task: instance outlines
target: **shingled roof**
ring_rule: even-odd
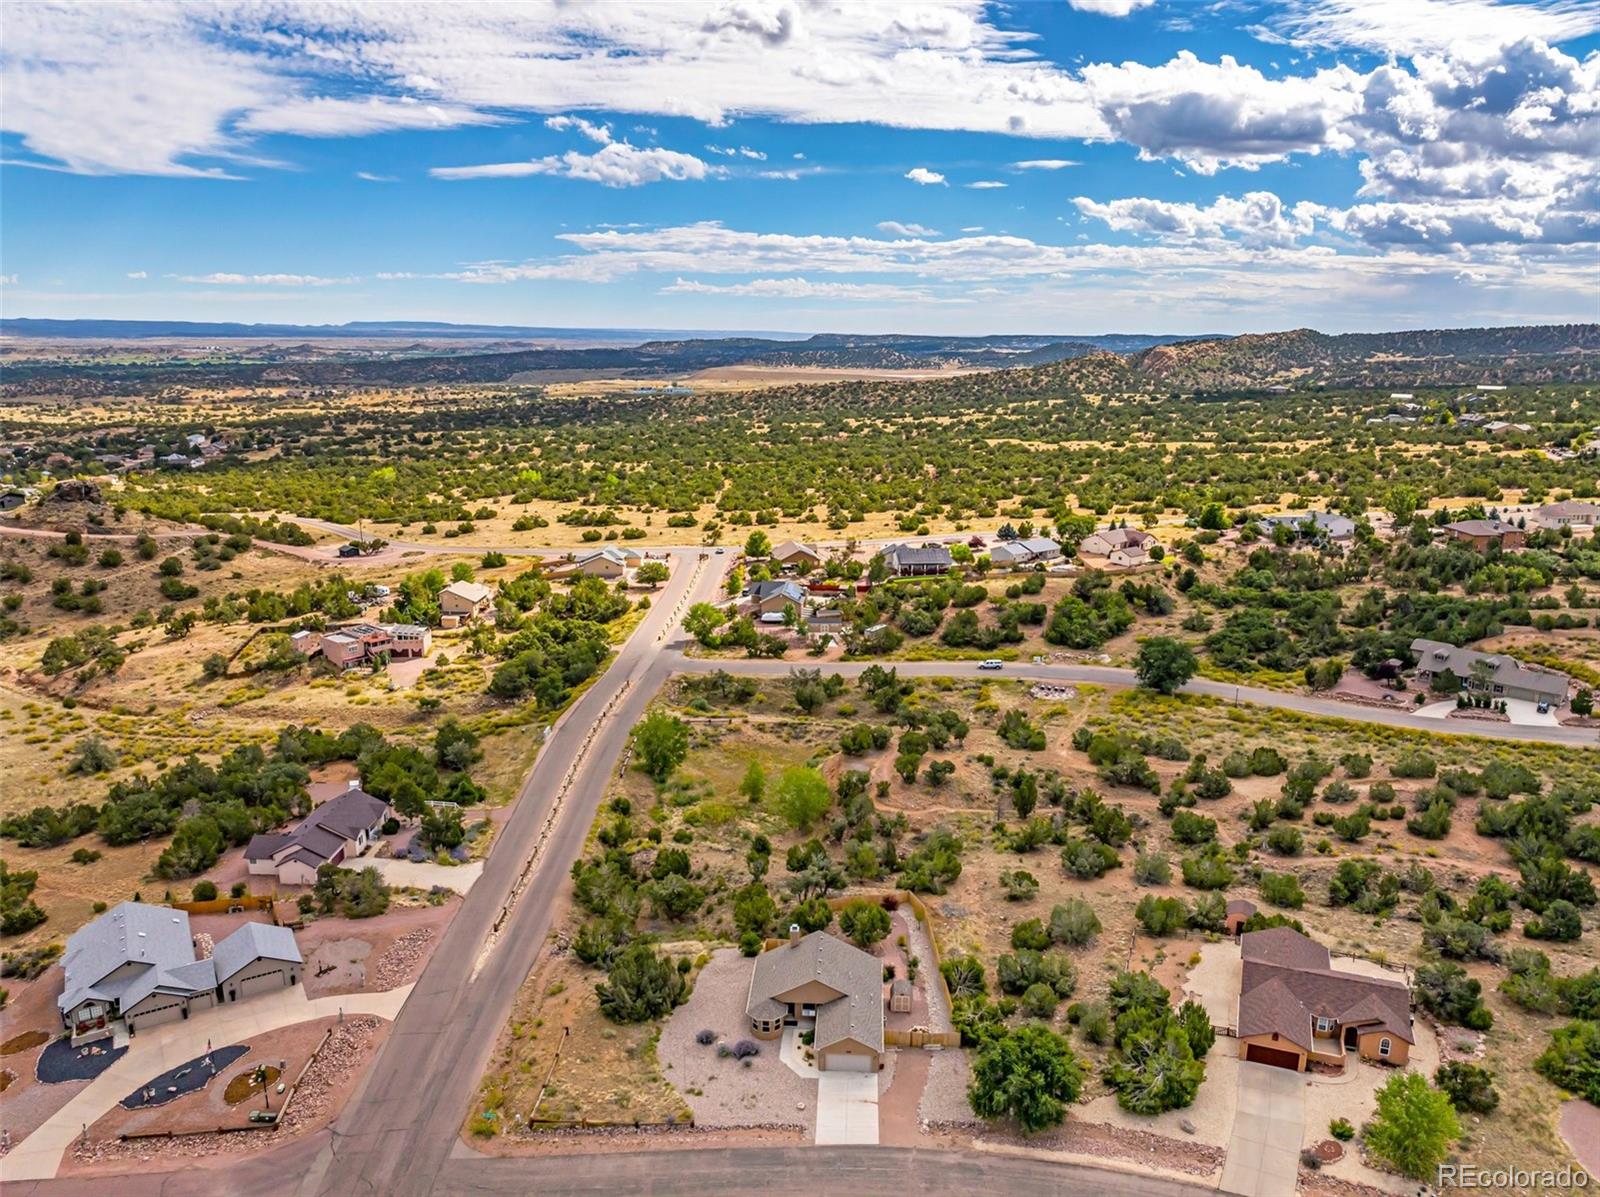
[[[817,931],[756,956],[746,1010],[751,1019],[775,1019],[787,1011],[779,996],[816,981],[840,996],[818,1004],[813,1045],[818,1051],[847,1038],[880,1052],[883,1048],[882,962],[825,931]]]
[[[1314,1050],[1313,1019],[1330,1018],[1341,1028],[1354,1025],[1365,1030],[1381,1030],[1410,1044],[1415,1042],[1411,1029],[1410,990],[1404,983],[1332,968],[1328,949],[1291,928],[1282,927],[1247,933],[1240,939],[1243,962],[1237,1029],[1240,1038],[1274,1033],[1308,1051]]]

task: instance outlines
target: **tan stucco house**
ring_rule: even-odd
[[[1342,1070],[1350,1055],[1387,1064],[1405,1064],[1413,1043],[1410,989],[1405,983],[1332,968],[1329,950],[1292,928],[1280,927],[1245,933],[1241,938],[1242,968],[1237,1020],[1240,1059],[1304,1072],[1312,1063]]]
[[[798,927],[791,927],[790,940],[755,957],[746,1008],[754,1037],[769,1040],[780,1038],[785,1026],[810,1026],[814,1034],[812,1045],[818,1070],[874,1072],[879,1068],[884,1045],[884,1001],[881,960],[822,930],[801,937]]]
[[[791,540],[780,544],[771,551],[770,559],[782,567],[807,571],[819,568],[823,563],[823,559],[819,551],[813,546]]]
[[[457,581],[449,584],[440,591],[438,600],[442,619],[449,626],[457,626],[485,616],[492,610],[492,592],[489,587],[481,583],[466,581]]]

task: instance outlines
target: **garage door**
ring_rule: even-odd
[[[247,975],[236,980],[230,980],[228,987],[235,1000],[284,988],[287,984],[287,973],[280,968],[269,971]]]
[[[854,1055],[842,1053],[830,1053],[825,1058],[826,1070],[835,1071],[866,1072],[871,1071],[871,1058],[864,1055]]]
[[[130,1020],[130,1025],[136,1028],[156,1025],[177,1020],[183,1016],[184,1004],[181,1000],[137,1012]]]
[[[1247,1061],[1259,1063],[1298,1071],[1300,1067],[1300,1058],[1297,1053],[1255,1044],[1247,1046]]]

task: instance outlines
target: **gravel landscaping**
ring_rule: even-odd
[[[78,1048],[73,1048],[68,1040],[63,1038],[52,1041],[40,1055],[36,1068],[37,1079],[44,1084],[56,1084],[94,1079],[108,1068],[127,1051],[127,1047],[114,1048],[109,1038]]]
[[[157,1076],[121,1100],[120,1104],[127,1110],[148,1109],[177,1099],[204,1087],[222,1071],[226,1069],[250,1050],[247,1045],[233,1045],[214,1050],[207,1056],[198,1057]]]
[[[967,1099],[967,1090],[971,1077],[966,1052],[957,1049],[930,1053],[928,1072],[919,1109],[920,1120],[926,1126],[945,1126],[978,1123]]]
[[[717,1046],[751,1038],[745,1012],[752,962],[733,949],[719,949],[700,972],[690,999],[676,1010],[662,1030],[657,1047],[657,1058],[664,1075],[692,1110],[696,1127],[801,1127],[810,1136],[814,1131],[817,1082],[803,1079],[780,1061],[778,1040],[760,1042],[761,1052],[746,1064],[717,1055]],[[700,1030],[713,1030],[717,1040],[707,1046],[695,1040]]]

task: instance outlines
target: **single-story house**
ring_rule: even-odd
[[[1255,904],[1245,899],[1232,899],[1227,902],[1225,910],[1225,932],[1233,937],[1241,934],[1244,924],[1258,912]]]
[[[802,613],[809,592],[803,585],[795,581],[787,580],[764,580],[751,583],[745,590],[751,602],[749,613],[757,615],[780,613],[792,605],[798,613]]]
[[[1305,1072],[1311,1063],[1343,1069],[1351,1052],[1366,1060],[1404,1065],[1413,1042],[1410,987],[1403,982],[1333,968],[1328,949],[1289,927],[1280,927],[1245,933],[1241,938],[1242,969],[1236,1024],[1240,1059]]]
[[[1128,566],[1141,565],[1151,560],[1151,551],[1160,544],[1155,537],[1146,531],[1129,527],[1112,527],[1098,530],[1083,540],[1079,547],[1080,555],[1105,557],[1110,564]]]
[[[1564,675],[1533,669],[1507,655],[1483,653],[1426,638],[1412,640],[1410,650],[1417,659],[1416,680],[1419,685],[1431,686],[1433,679],[1447,670],[1458,679],[1462,690],[1495,698],[1510,698],[1561,706],[1566,703],[1569,679]]]
[[[453,617],[459,623],[465,623],[486,616],[492,608],[492,592],[488,586],[476,582],[456,581],[444,587],[439,594],[440,613],[444,617]]]
[[[304,961],[290,929],[251,923],[239,928],[216,945],[211,957],[199,958],[186,911],[125,901],[69,937],[63,961],[66,983],[57,1004],[63,1022],[75,1044],[112,1035],[115,1021],[122,1020],[130,1034],[140,1027],[175,1020],[218,1004],[297,984]]]
[[[815,547],[799,542],[791,540],[777,545],[770,554],[770,559],[784,568],[791,568],[806,571],[818,568],[823,564],[823,558]]]
[[[1535,522],[1542,528],[1579,527],[1592,528],[1600,523],[1600,505],[1574,500],[1568,500],[1542,506],[1534,510],[1531,514]]]
[[[255,875],[274,875],[281,884],[310,885],[316,883],[318,867],[325,864],[340,864],[365,852],[380,835],[383,824],[392,815],[388,803],[361,790],[354,781],[347,791],[314,808],[295,828],[288,832],[256,834],[247,844],[244,855],[248,872]]]
[[[953,558],[948,548],[942,544],[928,543],[920,545],[906,544],[890,544],[879,550],[879,556],[883,558],[890,573],[895,576],[929,576],[947,573],[954,565]]]
[[[818,1070],[877,1072],[884,1047],[884,999],[881,960],[822,930],[801,937],[798,926],[791,925],[789,941],[755,957],[746,1005],[753,1036],[768,1040],[780,1038],[785,1026],[811,1025]]]
[[[610,579],[622,578],[632,563],[626,550],[613,546],[607,546],[581,555],[575,559],[575,571],[580,574]]]
[[[1347,541],[1353,537],[1355,530],[1355,521],[1346,516],[1320,511],[1307,511],[1303,512],[1257,516],[1256,521],[1269,536],[1280,526],[1285,527],[1295,534],[1302,532],[1308,523],[1329,539],[1335,541]]]
[[[303,629],[290,634],[290,645],[293,650],[302,655],[308,657],[318,654],[321,648],[322,633],[318,631],[309,629]]]
[[[1061,545],[1048,537],[1037,536],[1004,541],[991,547],[989,551],[990,561],[997,566],[1023,566],[1054,561],[1062,556]]]
[[[1511,524],[1499,519],[1472,519],[1445,524],[1442,530],[1449,537],[1467,544],[1480,553],[1486,552],[1492,547],[1497,546],[1504,550],[1521,548],[1525,541],[1525,532]]]

